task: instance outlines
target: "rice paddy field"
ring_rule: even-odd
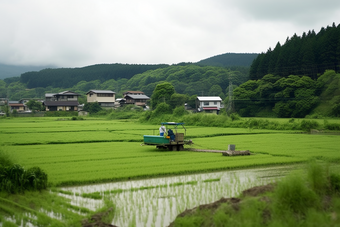
[[[286,131],[253,129],[186,126],[186,139],[192,139],[194,143],[190,148],[217,150],[227,150],[229,144],[236,144],[236,150],[249,150],[253,155],[229,157],[216,153],[159,150],[152,146],[143,146],[143,135],[158,135],[159,125],[142,124],[131,120],[111,120],[87,118],[83,120],[75,120],[55,118],[1,118],[0,123],[0,148],[14,159],[18,163],[26,168],[37,166],[47,172],[51,192],[64,197],[74,206],[95,210],[103,206],[104,199],[109,198],[116,207],[116,215],[112,222],[124,226],[163,226],[172,221],[178,213],[203,203],[212,202],[224,195],[233,196],[246,187],[265,183],[274,180],[270,176],[275,170],[289,166],[294,168],[311,159],[316,159],[321,162],[330,161],[335,169],[340,158],[339,150],[340,144],[339,134],[308,134],[298,131]],[[254,175],[251,174],[264,168],[268,170],[265,178],[260,174]],[[241,171],[244,176],[240,178],[229,174],[233,171]],[[214,194],[206,199],[203,194]],[[154,198],[148,201],[144,198]],[[135,214],[130,217],[129,212]]]

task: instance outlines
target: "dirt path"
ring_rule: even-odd
[[[106,223],[102,220],[104,216],[107,216],[111,211],[112,213],[113,209],[112,207],[105,212],[98,213],[91,216],[90,222],[88,219],[84,219],[82,222],[82,227],[118,227],[115,225],[111,225],[113,224]]]

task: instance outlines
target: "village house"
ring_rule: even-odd
[[[144,95],[133,95],[129,94],[127,95],[126,95],[124,99],[125,99],[125,104],[133,104],[137,106],[144,107],[147,105],[147,101],[151,99],[148,96]]]
[[[127,91],[123,93],[124,98],[126,95],[145,95],[144,92],[140,91]]]
[[[18,101],[9,101],[8,104],[10,108],[10,112],[14,112],[12,111],[15,110],[18,112],[24,112],[26,110],[26,106],[22,103]]]
[[[78,96],[80,96],[80,94],[75,93],[71,91],[62,91],[64,92],[56,93],[49,93],[45,94],[45,100],[43,103],[46,109],[46,111],[77,111],[79,103],[78,102]]]
[[[119,103],[121,103],[121,105],[129,104],[133,104],[137,106],[144,107],[142,108],[146,107],[148,99],[149,100],[151,99],[143,93],[145,92],[139,91],[128,91],[123,93],[124,98],[120,100],[119,99]]]
[[[86,93],[87,97],[87,102],[89,103],[98,102],[101,107],[104,108],[113,108],[115,104],[115,92],[108,90],[91,90]]]
[[[222,99],[218,96],[198,96],[196,100],[196,108],[198,112],[202,112],[203,111],[207,113],[214,113],[218,114],[221,108],[223,108]]]

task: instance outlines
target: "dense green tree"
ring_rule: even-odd
[[[91,114],[96,113],[102,110],[102,109],[98,102],[94,102],[92,103],[85,103],[83,110],[89,112]]]
[[[291,75],[286,78],[272,75],[273,74],[268,74],[261,79],[256,81],[252,80],[245,82],[247,83],[242,84],[234,90],[235,106],[241,115],[246,116],[253,116],[262,110],[271,109],[278,117],[304,117],[316,106],[319,100],[317,96],[320,86],[318,81],[313,80],[309,77],[305,76],[299,76]]]
[[[207,93],[211,96],[217,96],[221,94],[223,90],[222,89],[219,85],[215,84],[214,86],[213,84],[209,90],[209,93]]]
[[[189,98],[189,96],[187,95],[176,93],[175,93],[171,95],[170,101],[170,105],[173,109],[179,106],[183,106],[184,108],[184,105]]]
[[[152,108],[155,109],[156,109],[158,104],[164,102],[168,104],[169,104],[171,97],[175,92],[175,88],[174,87],[171,83],[167,82],[163,82],[165,83],[158,84],[155,88],[151,97]]]
[[[159,103],[152,113],[152,116],[159,116],[165,114],[170,114],[172,113],[172,109],[169,104],[165,103],[166,102],[163,102]]]
[[[196,109],[196,103],[197,95],[193,95],[189,97],[187,101],[187,106],[192,108],[195,109]]]
[[[7,97],[7,93],[6,82],[2,80],[0,80],[0,98],[4,98]]]
[[[58,87],[68,88],[73,86],[81,81],[90,81],[99,80],[103,82],[107,80],[113,79],[117,80],[122,79],[129,79],[135,75],[142,73],[149,70],[155,70],[161,68],[167,67],[169,66],[164,64],[158,65],[141,65],[133,64],[135,65],[123,64],[100,64],[96,65],[88,66],[81,68],[68,68],[46,69],[42,70],[38,72],[27,72],[21,75],[20,82],[26,84],[28,88],[41,87],[45,87],[49,86]]]
[[[291,37],[287,39],[283,46],[278,43],[273,51],[269,48],[266,53],[262,53],[255,58],[250,68],[250,79],[255,80],[260,79],[268,73],[284,77],[288,77],[290,75],[306,75],[316,80],[318,74],[323,74],[327,69],[340,70],[340,23],[337,27],[334,22],[333,25],[326,28],[322,28],[317,35],[314,31],[304,32],[301,37],[295,34]]]
[[[34,112],[36,111],[40,111],[44,110],[44,108],[41,102],[33,100],[29,100],[26,104],[26,105],[30,110]]]

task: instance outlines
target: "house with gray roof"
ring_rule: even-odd
[[[70,91],[62,91],[64,92],[56,93],[46,93],[45,96],[45,100],[43,103],[46,109],[46,111],[78,111],[78,107],[79,103],[78,102],[78,98],[80,94]]]
[[[151,99],[148,96],[144,95],[136,95],[128,94],[126,95],[125,96],[125,104],[133,104],[138,106],[145,107],[147,105],[147,101]]]

